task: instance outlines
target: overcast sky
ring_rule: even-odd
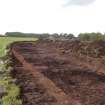
[[[18,31],[25,32],[44,33],[66,33],[72,33],[77,34],[81,32],[105,32],[105,0],[0,0],[0,33],[4,33],[8,31]]]

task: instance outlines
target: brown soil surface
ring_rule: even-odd
[[[23,105],[105,105],[105,42],[103,41],[91,42],[82,42],[76,41],[72,42],[62,41],[55,42],[49,41],[38,41],[36,42],[21,42],[13,43],[11,46],[11,50],[13,66],[14,67],[13,74],[14,77],[17,78],[17,84],[21,87],[22,93],[21,91],[21,96],[23,100]]]

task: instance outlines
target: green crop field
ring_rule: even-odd
[[[5,49],[7,45],[13,42],[18,41],[34,41],[38,39],[34,38],[30,38],[16,37],[0,37],[0,57],[5,55]]]

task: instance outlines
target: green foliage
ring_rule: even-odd
[[[5,61],[5,63],[1,64],[0,65],[0,74],[1,72],[0,79],[0,86],[3,86],[5,89],[5,93],[6,93],[2,98],[2,104],[5,105],[22,105],[22,101],[19,99],[20,93],[20,89],[19,88],[15,83],[16,79],[13,79],[10,74],[11,72],[12,67],[11,69],[10,65],[9,67],[10,63],[9,60]]]
[[[33,38],[44,38],[49,36],[49,34],[47,33],[40,34],[28,33],[16,32],[6,32],[5,35],[9,37],[21,37],[28,38],[26,37],[30,38],[28,37]]]
[[[70,34],[65,33],[61,33],[59,37],[62,37],[66,39],[72,39],[76,37],[74,35],[70,33]]]
[[[7,87],[7,95],[2,98],[3,105],[22,105],[22,101],[19,99],[18,98],[20,91],[18,87],[14,84],[8,84]]]
[[[105,34],[99,33],[80,33],[78,36],[78,38],[82,41],[92,41],[101,40],[105,40]]]
[[[22,101],[19,99],[20,91],[19,87],[15,85],[13,81],[16,81],[14,79],[9,76],[8,77],[8,72],[7,74],[5,70],[5,74],[7,75],[3,76],[3,77],[0,81],[0,86],[3,86],[6,90],[6,96],[5,94],[2,98],[2,101],[3,105],[22,105]]]
[[[14,32],[8,32],[4,34],[9,37],[22,37],[26,38],[27,37],[36,38],[41,39],[39,40],[50,38],[48,37],[53,36],[53,38],[60,38],[58,39],[64,38],[62,39],[66,38],[64,39],[70,39],[74,38],[74,35],[73,34],[61,33],[62,34],[55,33],[51,34],[45,33],[40,34],[30,33]]]
[[[12,98],[11,96],[7,96],[3,97],[3,105],[22,105],[22,104],[21,100],[17,100],[16,98]]]
[[[35,35],[31,33],[27,33],[17,32],[6,32],[5,35],[9,37],[25,37],[23,38],[28,37],[37,37]]]

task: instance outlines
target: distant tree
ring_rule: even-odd
[[[90,35],[87,33],[80,33],[78,36],[79,39],[83,41],[89,41],[90,39]]]
[[[28,33],[16,32],[6,32],[5,35],[9,37],[30,37],[41,38],[45,38],[49,36],[49,34],[47,33],[40,34]]]
[[[70,34],[65,33],[61,33],[59,36],[66,39],[71,39],[75,37],[74,35],[70,33]]]
[[[72,39],[76,37],[74,35],[70,33],[70,34],[67,35],[68,40],[69,39]]]
[[[80,33],[78,36],[79,39],[83,41],[90,41],[101,40],[105,40],[105,35],[101,33]]]
[[[51,35],[55,38],[58,38],[59,36],[59,34],[58,33],[54,33]]]

